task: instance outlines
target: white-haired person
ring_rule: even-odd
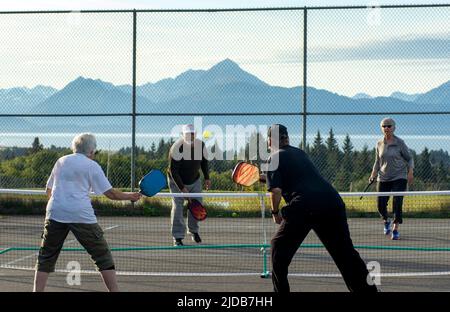
[[[84,133],[76,136],[72,142],[73,153],[59,158],[55,164],[46,185],[46,191],[49,199],[46,209],[46,215],[41,245],[36,266],[34,285],[34,291],[44,291],[48,279],[49,273],[54,272],[57,260],[67,235],[71,231],[80,244],[87,250],[101,275],[106,286],[109,291],[119,291],[116,277],[115,266],[110,249],[103,235],[103,231],[99,225],[91,203],[90,196],[91,192],[98,195],[103,194],[111,200],[123,200],[138,201],[142,195],[138,193],[127,193],[113,188],[98,163],[93,160],[96,152],[97,143],[94,135]]]
[[[408,148],[403,140],[394,135],[396,124],[392,118],[384,118],[380,124],[381,130],[384,135],[383,139],[378,141],[376,147],[376,156],[369,182],[377,179],[377,191],[382,192],[401,192],[407,190],[407,184],[413,184],[413,175],[414,163],[413,158]],[[391,239],[396,240],[400,239],[399,228],[399,224],[403,224],[402,212],[403,196],[393,196],[393,212],[394,216]],[[387,235],[391,234],[391,222],[388,216],[387,207],[389,196],[379,196],[377,199],[378,210],[384,223],[384,234]]]

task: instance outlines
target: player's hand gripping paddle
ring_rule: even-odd
[[[186,198],[188,202],[187,207],[191,214],[197,221],[201,221],[205,220],[207,216],[207,212],[205,207],[201,204],[201,202],[193,198]],[[171,179],[172,180],[180,192],[182,192],[174,180],[172,176],[169,171],[170,180]]]
[[[139,181],[140,193],[148,197],[152,197],[164,188],[165,188],[167,184],[165,175],[158,169],[153,169]]]
[[[375,179],[371,179],[368,184],[365,188],[363,192],[364,193],[367,191],[370,186],[374,183]],[[363,194],[360,198],[360,201],[363,197]]]
[[[247,163],[243,162],[239,162],[235,167],[232,174],[232,178],[234,182],[240,185],[246,186],[250,186],[257,182],[265,182],[265,176],[261,176],[259,172],[259,168],[257,166]]]
[[[187,207],[191,214],[197,221],[201,221],[205,220],[207,216],[207,212],[203,205],[198,200],[191,198],[188,200],[188,204]]]

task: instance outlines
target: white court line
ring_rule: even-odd
[[[182,272],[144,272],[122,271],[117,271],[115,275],[128,276],[155,276],[178,277],[218,277],[225,276],[223,277],[232,276],[260,276],[261,272],[228,273],[204,273]],[[371,276],[378,277],[418,277],[441,276],[450,276],[450,271],[444,271],[442,272],[432,272],[398,273],[391,273],[371,274]],[[293,273],[288,275],[291,277],[306,277],[329,278],[342,278],[341,274],[323,274]],[[63,270],[54,270],[58,273],[69,273],[78,272],[82,274],[99,274],[99,272],[94,270],[83,270],[79,271]],[[36,269],[29,267],[21,267],[14,266],[5,268],[9,269],[33,271]]]
[[[116,271],[116,275],[127,276],[164,276],[168,277],[172,276],[175,277],[179,276],[196,277],[196,276],[205,277],[212,276],[210,277],[227,276],[260,276],[261,273],[254,272],[244,273],[202,273],[182,272],[178,273],[170,272],[143,272],[121,271]],[[82,270],[78,271],[72,270],[55,270],[56,273],[72,273],[89,274],[93,274],[97,275],[100,272],[93,270]],[[29,267],[21,267],[13,266],[11,267],[5,267],[5,269],[22,270],[29,271],[33,271],[36,269]]]
[[[115,226],[108,227],[103,230],[106,231],[114,229],[119,227],[122,225],[113,225]]]
[[[374,277],[415,277],[436,276],[445,276],[450,275],[450,271],[445,271],[441,272],[422,272],[400,273],[391,273],[369,274]],[[342,275],[338,273],[334,274],[319,274],[299,273],[293,273],[288,276],[301,277],[342,277]]]
[[[1,265],[0,268],[5,266],[8,267],[14,264],[25,260],[36,256],[40,253],[38,252],[34,252],[34,253],[12,261],[6,263]],[[108,227],[103,230],[106,231],[120,227],[120,225],[113,225],[115,226]],[[70,244],[78,241],[76,239],[72,239],[72,240],[65,242],[65,244]]]

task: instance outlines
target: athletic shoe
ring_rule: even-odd
[[[202,241],[198,233],[193,233],[191,234],[192,236],[192,240],[197,243],[201,243]]]
[[[391,232],[390,225],[391,227],[391,221],[387,220],[386,222],[385,220],[384,227],[384,233],[385,235],[389,235]]]
[[[174,246],[184,246],[183,241],[182,243],[182,239],[175,239],[174,242]]]
[[[393,240],[399,240],[400,238],[399,232],[397,230],[393,230],[391,238]]]

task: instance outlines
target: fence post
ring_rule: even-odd
[[[303,39],[303,95],[302,100],[303,104],[303,108],[302,141],[302,149],[306,152],[306,143],[307,135],[306,137],[307,127],[307,9],[305,6],[304,11],[304,16]]]

